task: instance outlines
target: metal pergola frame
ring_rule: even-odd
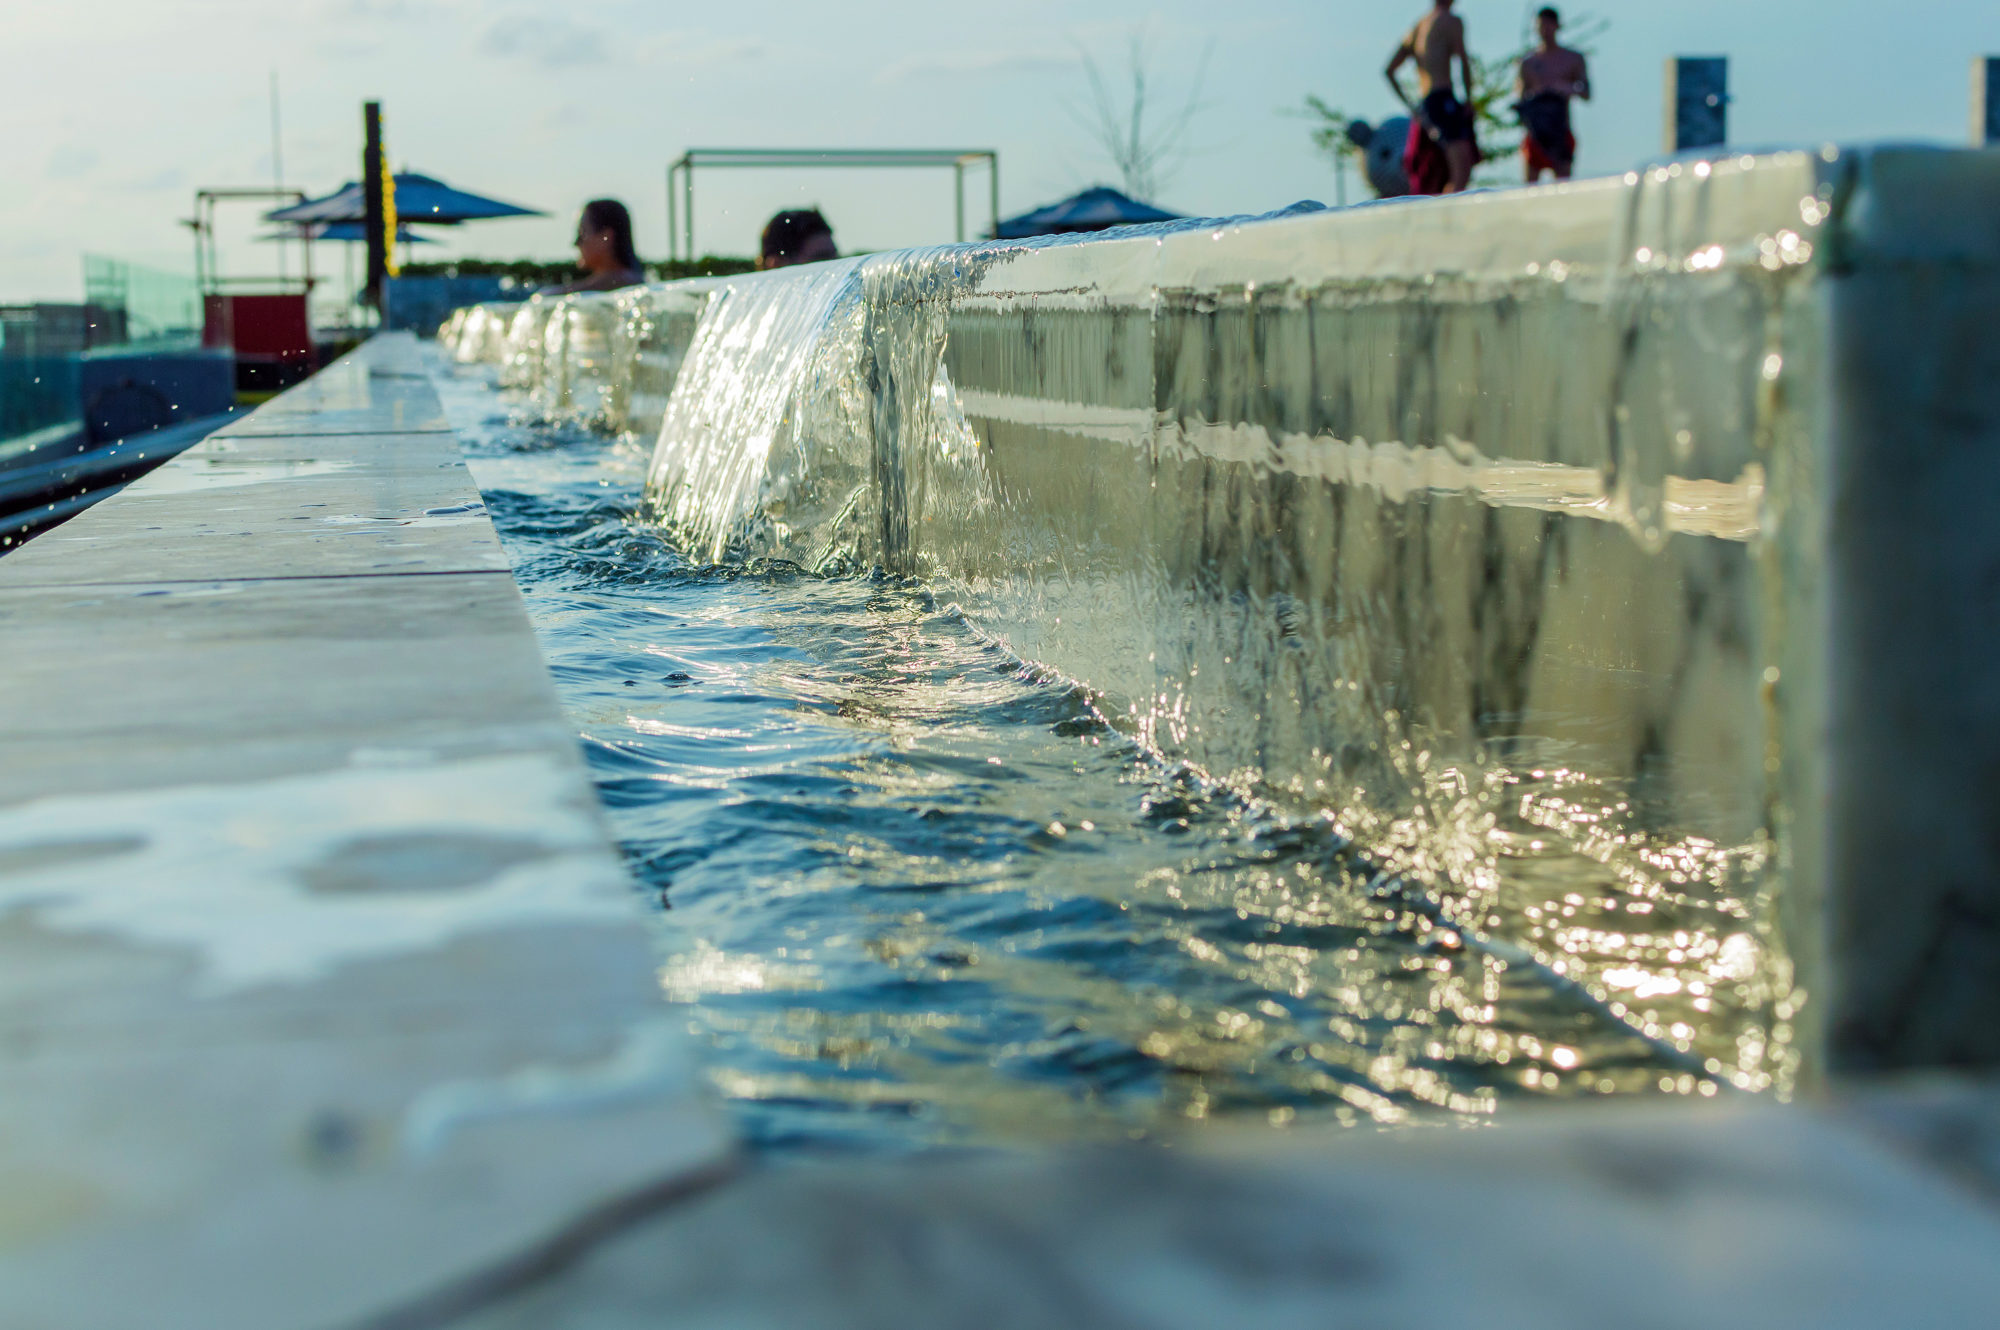
[[[812,149],[786,148],[693,148],[668,166],[666,177],[670,260],[694,261],[694,167],[781,169],[822,168],[954,168],[957,238],[966,241],[965,173],[968,167],[985,163],[989,177],[989,203],[993,231],[997,233],[999,218],[998,153],[991,149]]]
[[[217,204],[221,202],[270,201],[292,204],[304,202],[308,196],[302,189],[273,187],[207,188],[196,191],[193,217],[184,222],[194,234],[196,278],[198,288],[204,295],[221,293],[230,287],[270,287],[289,288],[295,283],[308,295],[317,283],[312,270],[311,245],[301,225],[298,237],[302,251],[302,277],[295,279],[283,275],[282,245],[280,251],[281,276],[277,277],[224,277],[220,274],[215,239],[215,219]]]

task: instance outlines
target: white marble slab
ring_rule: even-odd
[[[885,1162],[767,1171],[606,1243],[573,1271],[458,1324],[465,1330],[639,1330],[658,1326],[873,1330],[961,1325],[1046,1330],[1375,1327],[1582,1330],[1629,1326],[1660,1330],[1835,1330],[1988,1324],[2000,1299],[2000,1221],[1966,1195],[1833,1116],[1763,1106],[1728,1109],[1586,1109],[1495,1129],[1214,1136],[1173,1149],[1098,1149],[1029,1157]]]
[[[397,375],[409,345],[384,338],[250,417],[264,427],[220,438],[1,561],[0,566],[0,1016],[0,1326],[209,1329],[352,1325],[532,1263],[580,1223],[727,1167],[728,1140],[696,1098],[685,1038],[659,1001],[650,936],[557,707],[516,589],[450,436],[386,428],[436,415],[428,384]],[[386,426],[357,436],[318,434],[314,401]],[[393,403],[352,404],[386,384]]]

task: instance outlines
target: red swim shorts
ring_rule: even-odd
[[[1550,157],[1539,140],[1531,134],[1524,137],[1524,152],[1527,168],[1538,175],[1543,169],[1561,174],[1561,169]],[[1567,161],[1573,166],[1576,150],[1576,141],[1573,134],[1565,134],[1564,148]]]

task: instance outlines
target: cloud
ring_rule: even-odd
[[[332,60],[363,61],[378,58],[389,48],[385,41],[365,37],[357,38],[342,37],[320,43],[314,48],[317,54]]]
[[[631,53],[634,61],[645,68],[669,65],[711,65],[752,62],[764,59],[769,53],[766,43],[753,38],[718,38],[700,31],[668,31],[651,34],[640,41]]]
[[[1017,49],[968,52],[928,52],[907,56],[882,68],[876,76],[875,82],[885,84],[931,77],[955,77],[1044,72],[1056,70],[1074,70],[1078,62],[1074,54],[1058,54],[1044,50]]]
[[[180,189],[185,186],[186,178],[184,172],[177,168],[167,168],[153,174],[129,179],[124,182],[124,187],[129,190],[139,192],[153,192]]]
[[[337,22],[408,19],[422,16],[435,7],[420,0],[323,0],[319,8],[323,18]]]
[[[599,63],[605,60],[607,53],[603,34],[598,30],[557,18],[542,18],[522,15],[503,19],[490,25],[481,38],[480,47],[490,54],[521,59],[552,68],[566,67]]]
[[[45,169],[46,178],[53,180],[71,180],[87,175],[99,164],[100,158],[97,152],[86,147],[71,145],[56,148],[49,156]]]
[[[574,102],[564,102],[540,111],[529,123],[529,141],[536,143],[572,142],[577,141],[579,130],[590,122],[590,115],[586,108]]]

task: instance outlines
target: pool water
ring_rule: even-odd
[[[1480,1123],[1530,1100],[1627,1093],[1715,1092],[1697,1066],[1639,1035],[1568,981],[1505,947],[1460,936],[1412,885],[1371,871],[1324,822],[1279,816],[1154,759],[1100,720],[1079,689],[1025,667],[919,588],[862,576],[814,578],[787,566],[694,567],[641,514],[649,445],[535,421],[480,370],[439,370],[440,388],[509,556],[616,837],[659,921],[662,990],[701,1039],[713,1084],[753,1147],[776,1151],[907,1150],[1184,1132],[1211,1120]]]

